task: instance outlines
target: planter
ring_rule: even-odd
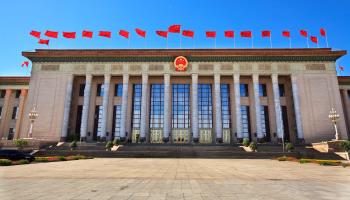
[[[245,150],[243,151],[250,152],[257,152],[257,150],[253,151],[248,145],[248,147],[244,146],[239,146]]]

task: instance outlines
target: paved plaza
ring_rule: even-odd
[[[127,199],[131,200],[138,199],[142,200],[159,199],[272,199],[350,199],[350,169],[341,167],[321,166],[314,164],[301,164],[293,162],[279,162],[274,160],[232,159],[142,159],[130,158],[126,159],[110,158],[47,163],[4,167],[0,167],[0,200],[15,199],[93,199],[105,200],[110,199],[120,200]]]

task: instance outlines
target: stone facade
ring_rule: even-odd
[[[241,141],[245,136],[255,141],[277,143],[283,138],[295,143],[304,142],[308,143],[323,140],[332,139],[334,130],[328,118],[329,111],[333,106],[341,116],[338,127],[342,138],[348,138],[349,100],[349,83],[343,82],[349,78],[336,79],[335,60],[347,52],[321,49],[177,49],[165,50],[158,49],[136,50],[37,50],[33,52],[23,52],[23,55],[32,61],[33,67],[29,85],[30,89],[25,103],[23,116],[27,116],[32,106],[36,104],[39,116],[34,126],[33,134],[35,138],[54,140],[64,140],[69,136],[78,136],[83,140],[111,140],[115,138],[136,142],[136,135],[139,141],[158,143],[164,142],[179,143],[201,142],[206,143],[233,143]],[[190,117],[188,119],[191,125],[184,129],[173,129],[173,84],[189,84]],[[199,107],[200,84],[209,84],[211,89],[211,114],[210,128],[199,127],[201,111]],[[162,114],[162,126],[158,128],[151,127],[151,91],[154,84],[163,85]],[[223,127],[222,94],[220,88],[222,84],[228,84],[230,121],[228,127]],[[189,63],[186,71],[176,71],[173,62],[177,56],[185,56]],[[22,117],[18,137],[26,137],[29,126],[28,117]],[[134,106],[140,106],[140,127],[134,126],[136,112]],[[141,85],[140,98],[135,97],[135,84]],[[241,96],[241,84],[246,84],[248,96]],[[121,95],[115,95],[117,83],[123,85]],[[248,134],[244,123],[248,112]],[[104,95],[98,95],[102,87]],[[266,94],[261,95],[261,86]],[[241,110],[242,106],[246,106],[247,110]],[[82,91],[81,84],[86,84]],[[280,90],[280,84],[284,89]]]

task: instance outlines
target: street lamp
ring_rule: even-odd
[[[29,112],[30,126],[29,132],[28,134],[28,138],[32,138],[32,135],[33,125],[36,118],[37,120],[38,114],[36,110],[36,106],[33,106],[32,110]]]
[[[329,115],[329,119],[331,120],[334,125],[335,131],[335,139],[336,141],[339,140],[339,136],[337,128],[337,121],[338,121],[340,117],[339,114],[337,114],[336,110],[333,108],[332,108]]]

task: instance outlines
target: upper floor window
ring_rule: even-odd
[[[222,127],[227,129],[230,128],[230,122],[231,124],[230,117],[230,99],[229,84],[223,84],[219,85],[221,86],[220,93],[221,91],[221,103],[222,121]]]
[[[6,93],[6,90],[0,90],[0,98],[4,98]]]
[[[259,96],[262,97],[266,97],[267,95],[266,84],[259,84]]]
[[[97,84],[97,96],[103,96],[104,94],[104,85],[102,84]]]
[[[19,98],[21,93],[21,90],[16,90],[15,97],[15,98]]]
[[[190,85],[188,84],[173,84],[172,87],[172,128],[190,128]]]
[[[141,107],[142,89],[142,84],[134,84],[133,87],[133,98],[132,122],[132,128],[140,129],[141,119]]]
[[[243,97],[248,97],[249,96],[248,91],[248,84],[240,84],[240,96]]]
[[[285,95],[285,89],[284,84],[279,84],[279,91],[280,97],[284,97]]]
[[[162,84],[152,84],[151,87],[151,103],[150,122],[150,128],[163,128],[164,116],[164,85]]]
[[[79,96],[84,96],[85,84],[80,84],[79,87]]]
[[[122,95],[123,85],[121,84],[115,84],[115,91],[114,96],[121,97]]]
[[[211,88],[211,84],[199,84],[198,87],[198,112],[199,128],[205,128],[203,129],[212,128],[212,101]]]

